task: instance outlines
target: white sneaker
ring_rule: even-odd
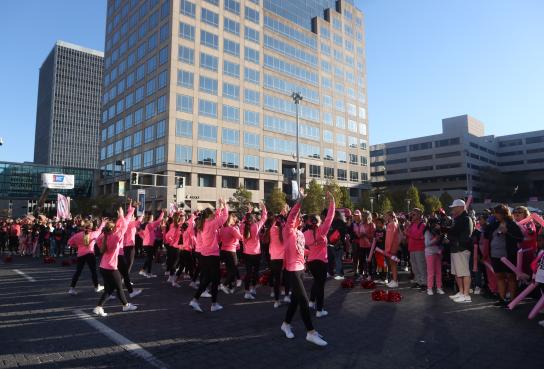
[[[368,281],[372,281],[372,277],[370,275],[366,277],[367,282]]]
[[[281,331],[283,331],[286,337],[286,338],[290,339],[294,338],[294,334],[292,330],[291,325],[286,323],[283,323],[281,327]]]
[[[316,305],[315,302],[310,301],[309,304],[309,308],[311,309],[315,309]]]
[[[171,282],[172,287],[179,288],[182,286],[174,280],[173,282],[172,280],[172,284]]]
[[[149,278],[155,278],[158,276],[155,274],[146,274],[146,277]]]
[[[241,287],[242,285],[242,280],[237,280],[236,283],[236,287]]]
[[[438,293],[436,294],[442,295],[446,294],[445,293],[443,289],[441,288],[437,288],[436,292]]]
[[[333,278],[336,280],[343,280],[345,279],[344,276],[338,275]]]
[[[137,310],[138,307],[137,306],[130,303],[127,303],[127,304],[123,306],[122,311],[124,312]]]
[[[223,306],[217,303],[213,303],[211,306],[211,312],[213,312],[218,311],[223,309]]]
[[[194,299],[192,300],[191,300],[189,304],[195,311],[200,312],[202,313],[203,311],[200,306],[198,302]]]
[[[454,302],[459,303],[468,303],[472,302],[471,297],[469,296],[461,295],[453,300]]]
[[[327,345],[327,342],[323,340],[317,332],[313,332],[315,333],[307,333],[306,340],[319,346],[323,347]]]
[[[287,303],[291,303],[291,301],[290,296],[288,296],[286,295],[283,300],[283,302]]]
[[[235,292],[235,288],[231,288],[230,290],[229,288],[229,294],[234,294]]]
[[[474,293],[476,295],[480,295],[481,293],[481,288],[477,286],[476,288],[475,286]]]
[[[251,288],[249,292],[253,295],[256,295],[256,290],[254,286],[253,288]]]
[[[201,294],[201,297],[210,298],[213,296],[208,292],[210,291],[206,290]]]
[[[143,270],[140,270],[138,274],[145,277],[146,275],[147,277],[147,273],[142,269]]]
[[[244,295],[244,299],[251,300],[255,300],[255,295],[254,297],[251,293],[247,292]]]
[[[270,297],[273,298],[275,297],[275,294],[273,290],[270,294]]]
[[[544,320],[543,320],[538,323],[541,327],[543,327],[544,329]]]
[[[328,315],[328,312],[325,310],[320,310],[322,311],[317,311],[316,314],[316,318],[319,318],[324,317]]]
[[[197,284],[193,281],[189,284],[189,288],[190,287],[194,289],[198,289],[198,288]]]
[[[175,281],[173,277],[173,276],[168,275],[167,281],[165,282],[169,283],[173,283],[171,282]]]
[[[133,298],[141,294],[142,290],[140,289],[134,289],[132,293],[129,294],[129,297],[132,298]]]
[[[93,313],[97,315],[102,317],[106,317],[108,314],[104,311],[103,307],[98,306],[93,309]]]
[[[389,288],[398,288],[398,286],[399,286],[397,281],[392,280],[392,281],[387,284],[386,286]]]
[[[74,296],[78,294],[75,288],[70,288],[68,292],[68,294]]]
[[[454,295],[450,295],[449,298],[453,300],[454,300],[464,295],[460,292],[458,292],[458,293]]]
[[[274,308],[279,308],[281,306],[281,302],[279,301],[275,301],[274,304]]]
[[[219,289],[226,294],[230,294],[230,290],[225,286],[221,284],[220,283]]]
[[[427,295],[431,296],[434,295],[433,290],[429,288],[428,290],[427,288]]]
[[[104,290],[104,286],[100,285],[99,283],[98,285],[95,289],[95,292],[98,293]]]

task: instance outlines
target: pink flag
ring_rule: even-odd
[[[58,193],[57,198],[57,217],[60,219],[68,219],[70,216],[70,206],[68,198]]]

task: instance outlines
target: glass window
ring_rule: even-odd
[[[178,51],[178,58],[179,60],[188,64],[193,65],[194,63],[194,50],[191,48],[186,47],[182,46],[179,46]]]
[[[208,54],[200,52],[200,66],[207,69],[214,71],[218,71],[218,58]]]
[[[165,159],[165,151],[164,146],[160,146],[156,148],[155,149],[155,164],[160,164],[164,163]]]
[[[154,126],[148,126],[150,127],[146,127],[144,131],[144,143],[148,143],[154,140]]]
[[[264,170],[265,172],[274,173],[278,173],[279,171],[279,160],[277,159],[265,157],[264,160]]]
[[[140,108],[134,112],[134,121],[135,125],[138,125],[142,123],[143,121],[143,108]]]
[[[255,126],[259,126],[260,124],[260,113],[258,112],[250,111],[246,110],[245,112],[244,110],[244,122],[246,125]]]
[[[149,80],[148,81],[146,87],[146,95],[149,96],[153,94],[155,92],[156,88],[156,79],[154,78]]]
[[[162,121],[157,122],[156,127],[156,135],[157,139],[165,136],[166,123],[165,120],[160,120]]]
[[[244,70],[244,80],[258,85],[260,84],[260,72],[257,70],[251,68],[245,67]]]
[[[342,151],[337,151],[337,158],[338,162],[342,163],[346,163],[347,161],[347,157],[346,152]]]
[[[312,178],[320,178],[321,176],[321,167],[316,165],[309,165],[309,177]]]
[[[239,108],[227,105],[223,105],[223,107],[222,116],[223,120],[228,121],[239,123],[240,117],[240,112]]]
[[[132,161],[132,168],[133,170],[137,170],[141,168],[141,154],[136,154],[138,155],[133,156]]]
[[[252,48],[246,46],[244,52],[245,50],[244,56],[245,54],[245,60],[252,62],[256,64],[259,64],[259,51]]]
[[[180,112],[192,113],[193,111],[193,97],[184,95],[177,94],[176,97],[176,110]]]
[[[260,149],[260,136],[261,135],[248,132],[244,132],[244,147],[258,149]]]
[[[326,167],[324,167],[324,178],[329,179],[333,179],[334,177],[334,168]]]
[[[346,135],[341,133],[336,133],[336,141],[337,145],[342,146],[346,146]]]
[[[130,150],[132,147],[132,136],[128,135],[130,136],[126,136],[123,141],[124,150]]]
[[[175,161],[179,164],[192,163],[192,148],[193,147],[176,144]]]
[[[259,171],[260,167],[259,162],[260,161],[258,156],[250,155],[245,155],[244,158],[244,169],[246,170]]]
[[[227,168],[232,168],[234,169],[239,168],[239,153],[231,152],[227,152],[223,151],[222,154],[222,167]],[[227,177],[229,178],[233,178],[237,179],[237,177]],[[235,187],[235,188],[238,187],[237,183]],[[228,187],[222,186],[226,188]]]
[[[257,91],[249,89],[246,88],[244,91],[244,100],[247,104],[248,103],[255,105],[260,105],[260,93]]]
[[[212,33],[202,30],[201,31],[201,36],[200,40],[201,45],[207,46],[214,49],[218,49],[218,36]]]
[[[185,0],[181,0],[180,5],[180,13],[190,17],[195,18],[196,8],[195,4],[189,1]]]
[[[203,148],[198,148],[198,164],[203,165],[217,166],[216,165],[216,160],[217,154],[216,150]]]
[[[333,133],[332,131],[324,130],[323,133],[323,141],[329,143],[333,143]]]
[[[133,136],[133,146],[136,147],[140,146],[142,142],[142,131],[137,131]]]
[[[338,169],[337,172],[337,179],[340,180],[344,181],[347,180],[347,170],[343,169]]]
[[[239,86],[223,82],[223,97],[239,101],[240,94],[240,90]]]
[[[223,70],[224,74],[235,78],[240,78],[240,64],[230,62],[226,60],[224,61]]]
[[[238,177],[226,176],[222,176],[222,188],[235,189],[237,189],[239,185],[239,181]],[[224,158],[223,161],[223,167],[228,167],[224,165],[225,163]],[[225,156],[225,153],[222,153],[223,157]],[[227,153],[230,154],[235,154],[233,153]],[[238,167],[237,165],[236,168]]]
[[[222,144],[236,145],[238,146],[240,142],[240,134],[239,130],[224,128],[222,128]]]
[[[224,31],[231,33],[238,36],[240,35],[240,24],[237,22],[226,17],[224,17]]]
[[[194,74],[191,72],[182,70],[178,70],[177,77],[177,85],[183,87],[192,89],[193,88],[194,78]]]
[[[215,175],[199,174],[198,177],[198,186],[201,187],[214,187],[216,186],[215,182]],[[206,163],[205,163],[205,165],[211,165]],[[212,164],[215,165],[215,164],[216,163]]]
[[[260,32],[252,28],[246,26],[244,30],[245,38],[247,40],[260,44]]]
[[[180,22],[179,29],[179,37],[192,41],[194,41],[195,37],[195,27],[186,23]]]
[[[245,178],[244,181],[244,187],[249,190],[259,190],[259,180],[254,178]]]
[[[258,11],[246,6],[245,9],[245,19],[246,19],[257,24],[259,24],[259,13]]]
[[[240,47],[239,43],[229,40],[225,38],[223,46],[224,46],[224,52],[231,55],[238,57],[240,56]]]
[[[224,0],[224,9],[235,14],[239,15],[240,13],[240,5],[239,1],[235,0]]]
[[[205,8],[201,8],[201,18],[202,22],[206,23],[215,27],[218,27],[219,23],[219,15],[216,13],[212,11]]]
[[[192,128],[192,122],[188,120],[176,119],[176,136],[181,137],[187,137],[191,138],[192,136],[193,129]]]
[[[218,83],[217,79],[209,78],[201,75],[199,81],[200,91],[208,93],[217,96],[218,90]]]
[[[150,119],[156,115],[156,108],[155,101],[152,101],[146,105],[146,111],[145,116],[146,120]]]
[[[199,123],[198,128],[198,139],[213,142],[217,142],[217,126],[208,125],[208,124]]]
[[[215,118],[217,118],[217,103],[210,101],[202,99],[199,99],[199,115],[207,116]]]
[[[163,70],[165,71],[160,72],[158,76],[158,88],[160,89],[166,87],[167,82],[168,74],[167,70]]]

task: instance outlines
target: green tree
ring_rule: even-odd
[[[401,188],[393,190],[387,192],[387,194],[391,201],[393,207],[396,211],[400,211],[406,209],[406,193],[407,189],[405,188]]]
[[[384,214],[389,211],[391,211],[393,210],[393,206],[390,199],[386,194],[385,196],[381,197],[381,200],[379,204],[377,209],[379,213]]]
[[[266,206],[269,212],[276,214],[280,212],[284,207],[286,203],[286,195],[279,187],[275,187],[266,199]]]
[[[424,207],[421,203],[418,189],[413,185],[406,191],[406,200],[410,200],[409,207],[408,211],[409,210],[416,208],[423,210]]]
[[[425,210],[426,214],[431,214],[437,211],[441,208],[442,208],[442,204],[439,198],[435,196],[427,196],[425,200],[424,199]]]
[[[342,204],[343,198],[342,190],[341,188],[335,180],[331,180],[326,182],[323,188],[324,193],[329,192],[331,193],[334,198],[336,203],[336,207],[339,208],[343,207],[343,202]]]
[[[322,186],[314,179],[312,179],[309,184],[307,189],[305,191],[306,196],[303,200],[302,205],[303,212],[307,214],[320,214],[323,208],[324,200],[324,190]]]
[[[440,195],[439,199],[442,205],[445,206],[449,206],[453,201],[454,200],[452,196],[447,192],[444,192]]]
[[[239,186],[232,196],[229,200],[229,205],[230,203],[231,210],[241,215],[245,214],[253,209],[252,200],[252,193],[243,186]]]
[[[371,210],[371,203],[370,199],[372,195],[370,190],[363,190],[362,193],[361,197],[358,202],[357,204],[357,208],[361,210]]]
[[[347,208],[351,210],[353,210],[353,208],[354,206],[350,196],[349,191],[347,187],[341,187],[341,203],[343,208]]]

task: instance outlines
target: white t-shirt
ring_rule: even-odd
[[[543,283],[544,285],[544,257],[542,257],[539,262],[537,270],[535,277],[535,281],[538,283]]]

